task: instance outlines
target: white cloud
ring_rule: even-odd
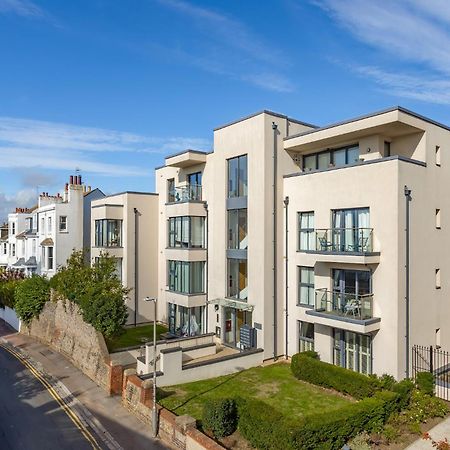
[[[11,13],[26,17],[42,17],[45,15],[43,10],[29,0],[0,0],[0,13]]]
[[[33,206],[36,202],[37,194],[35,189],[25,189],[19,191],[13,195],[8,195],[0,190],[0,223],[7,218],[8,213],[15,210],[16,207],[20,207],[27,208]]]
[[[192,45],[183,46],[178,43],[172,48],[162,49],[177,59],[206,71],[222,75],[235,80],[240,80],[261,88],[277,92],[292,92],[294,88],[293,84],[286,76],[281,73],[280,68],[285,68],[288,64],[289,59],[277,48],[253,32],[242,22],[232,17],[210,9],[204,8],[182,0],[157,0],[160,4],[188,18],[186,22],[195,27],[202,36]],[[151,47],[163,48],[153,43]]]
[[[62,170],[73,170],[78,166],[85,172],[116,176],[148,176],[152,167],[141,167],[136,165],[120,164],[99,161],[98,153],[129,153],[162,154],[173,153],[188,148],[206,150],[210,148],[210,141],[201,138],[171,137],[164,138],[140,135],[112,130],[75,126],[66,124],[5,117],[0,117],[0,167],[7,168],[36,168]]]
[[[436,103],[450,103],[448,91],[450,70],[450,11],[447,0],[408,0],[376,2],[369,0],[317,0],[313,2],[321,7],[340,25],[359,40],[382,52],[389,67],[364,66],[358,67],[352,64],[359,73],[369,77],[385,88],[390,88],[395,95]],[[409,63],[409,68],[404,64],[399,73],[396,69],[400,62]]]

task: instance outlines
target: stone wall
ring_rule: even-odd
[[[50,346],[67,357],[78,368],[100,386],[110,393],[120,393],[122,382],[122,370],[120,366],[112,365],[108,350],[102,334],[95,330],[91,325],[84,322],[77,305],[60,299],[46,303],[38,319],[33,319],[28,327],[24,323],[20,332],[33,337]]]
[[[157,404],[158,412],[158,435],[161,439],[172,447],[184,450],[223,450],[223,447],[197,429],[195,419],[188,416],[178,416]],[[152,422],[152,380],[143,380],[138,377],[135,369],[128,369],[124,371],[123,382],[122,401],[125,407],[139,418],[143,422],[150,426]]]

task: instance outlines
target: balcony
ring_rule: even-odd
[[[373,293],[361,295],[352,293],[337,291],[331,291],[327,289],[317,289],[315,292],[315,305],[314,310],[307,311],[306,314],[314,316],[317,318],[316,322],[321,324],[344,329],[361,333],[365,333],[377,330],[380,326],[380,318],[373,317]]]
[[[202,202],[202,185],[190,184],[185,186],[176,187],[173,191],[169,193],[168,203],[194,202]]]
[[[364,264],[379,263],[379,259],[380,253],[373,250],[373,228],[329,228],[327,229],[305,230],[300,232],[300,252],[317,255],[314,261],[326,262],[349,263],[360,263]]]

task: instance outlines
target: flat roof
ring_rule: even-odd
[[[286,115],[278,113],[268,110],[263,110],[257,112],[241,118],[230,122],[215,128],[214,129],[213,131],[217,131],[221,129],[235,124],[240,122],[251,118],[261,114],[266,114],[281,118],[286,119],[292,122],[306,126],[314,128],[318,128],[318,126],[311,124],[295,119],[292,118]]]
[[[187,150],[183,150],[174,154],[169,155],[165,157],[165,159],[169,159],[178,156],[183,155],[183,154],[191,152],[191,153],[202,154],[206,155],[213,152],[209,151],[205,151],[190,149],[185,149]]]
[[[395,111],[399,111],[444,129],[450,132],[450,127],[434,120],[419,114],[400,106],[396,106],[364,115],[358,116],[353,118],[338,122],[330,124],[325,126],[295,134],[284,138],[284,140],[288,140],[293,138],[314,133],[327,129],[343,125],[384,114]]]
[[[122,192],[116,193],[108,195],[105,195],[105,196],[95,200],[93,201],[100,201],[105,199],[108,198],[120,195],[127,194],[147,195],[148,195],[158,196],[160,194],[156,193],[149,192],[129,191],[124,191]]]

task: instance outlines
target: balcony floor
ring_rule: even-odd
[[[364,334],[380,329],[381,318],[360,319],[350,315],[340,315],[331,311],[325,311],[307,310],[306,314],[314,317],[314,322],[319,324]]]

